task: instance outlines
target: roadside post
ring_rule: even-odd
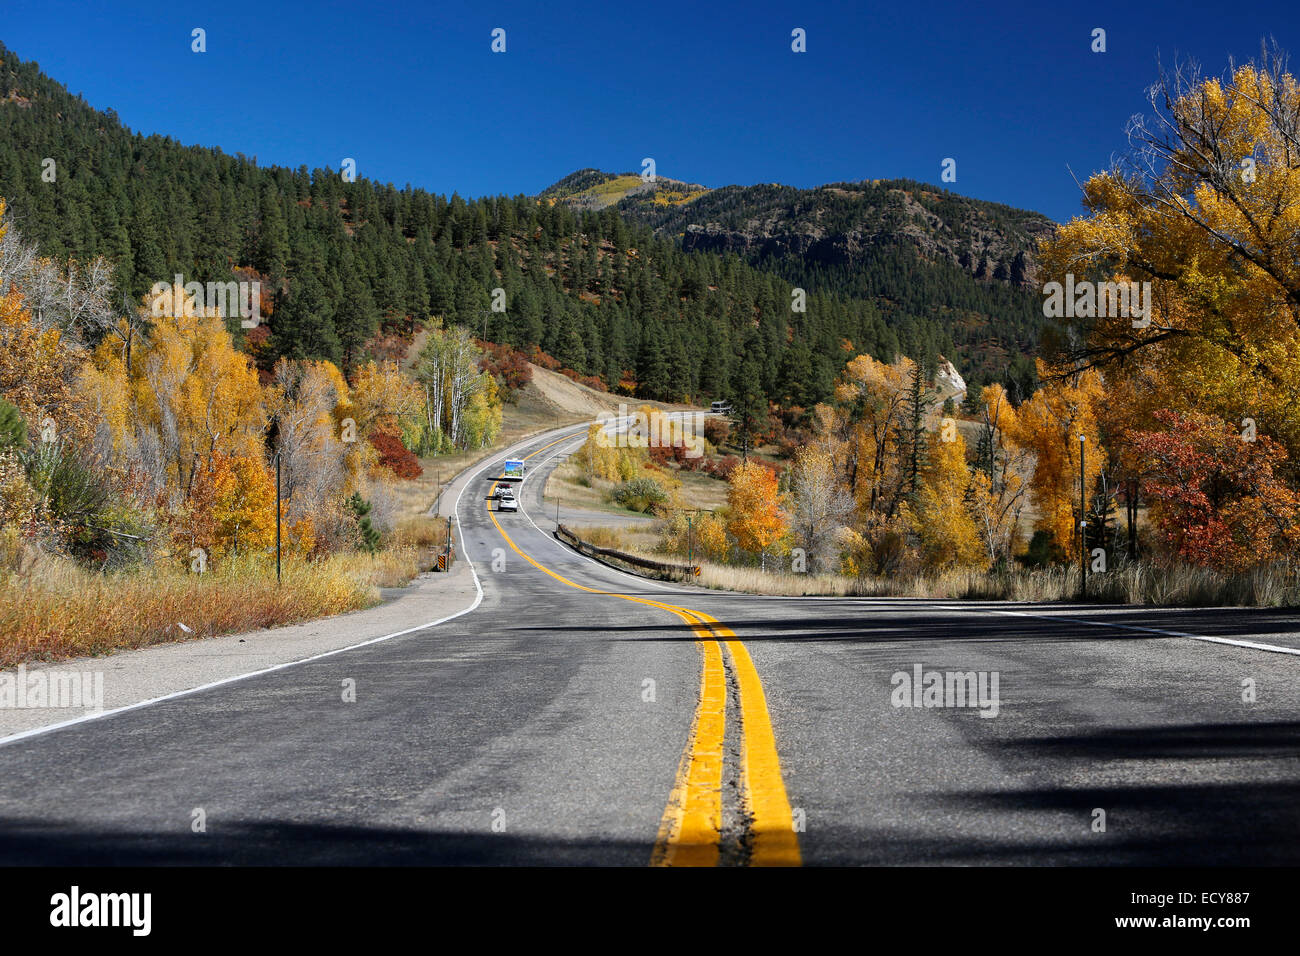
[[[276,472],[276,565],[277,585],[281,584],[281,502],[282,494],[281,471],[281,452],[277,451],[274,457]]]
[[[1086,445],[1086,437],[1081,431],[1078,436],[1080,453],[1080,521],[1079,525],[1080,543],[1080,562],[1081,578],[1080,601],[1086,600],[1087,594],[1087,584],[1086,499],[1085,461]]]

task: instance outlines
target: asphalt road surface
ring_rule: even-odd
[[[0,746],[0,864],[27,864],[1116,864],[1294,864],[1300,861],[1300,639],[1293,613],[1234,609],[1184,611],[881,599],[783,599],[722,593],[641,580],[582,557],[553,539],[554,505],[539,498],[547,470],[580,439],[536,438],[518,514],[489,511],[487,479],[473,478],[456,504],[462,555],[473,560],[484,598],[473,612],[423,631]]]

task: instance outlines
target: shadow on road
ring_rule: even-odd
[[[848,607],[832,612],[789,618],[753,615],[740,619],[719,618],[719,626],[728,627],[744,642],[852,642],[864,644],[935,642],[1089,642],[1167,639],[1163,635],[1102,628],[1085,628],[1044,620],[1012,618],[921,618],[915,612],[899,615],[872,611],[869,615]],[[693,641],[698,639],[688,625],[677,623],[654,623],[631,615],[624,626],[564,624],[527,626],[519,629],[543,633],[607,633],[612,641]]]
[[[867,605],[860,601],[791,600],[749,604],[743,616],[728,616],[713,609],[721,624],[746,641],[854,641],[864,643],[944,641],[1092,642],[1170,639],[1170,635],[1129,629],[1148,627],[1163,631],[1182,631],[1201,636],[1280,642],[1300,650],[1300,630],[1295,613],[1271,609],[1189,609],[1109,608],[968,603],[961,606],[972,610],[1015,610],[1016,614],[962,614],[946,612],[925,615],[926,604],[907,605],[892,601],[887,605]],[[588,626],[570,623],[528,628],[537,631],[673,634],[658,640],[695,640],[693,633],[681,623],[651,623],[642,614],[630,613],[626,627]],[[1077,620],[1111,623],[1122,627],[1090,626]],[[1061,611],[1061,617],[1033,616],[1049,611]],[[622,640],[645,639],[628,636]]]
[[[1000,822],[998,839],[963,825],[947,835],[910,839],[883,833],[868,857],[876,863],[970,863],[1185,866],[1295,865],[1300,862],[1300,764],[1286,761],[1300,755],[1300,723],[1190,724],[1163,727],[1107,728],[1064,736],[1022,738],[988,743],[1005,763],[1036,766],[1044,786],[998,790],[953,790],[916,795],[916,816],[938,820],[955,815]],[[1224,767],[1229,760],[1244,771],[1254,762],[1269,763],[1250,779],[1233,780]],[[1140,761],[1161,761],[1158,783],[1131,783],[1142,776]],[[1096,809],[1105,810],[1105,832],[1093,831]],[[1021,835],[1004,824],[1015,819],[1027,822]],[[1044,833],[1056,831],[1060,839],[1043,840]]]
[[[0,818],[0,866],[97,866],[186,865],[293,866],[325,865],[408,866],[447,865],[493,866],[648,865],[652,848],[639,843],[599,840],[537,838],[507,834],[470,834],[374,827],[279,822],[223,823],[220,833],[156,833],[89,827],[83,824],[26,818]]]
[[[1035,826],[1031,835],[993,838],[968,831],[918,839],[883,836],[870,856],[872,862],[890,864],[978,864],[1126,866],[1226,866],[1295,865],[1300,862],[1300,782],[1277,783],[1205,784],[1175,784],[1152,786],[1093,786],[937,794],[917,798],[917,812],[982,811],[998,815],[1028,811],[1066,813],[1079,821],[1058,840],[1042,840],[1043,827]],[[1106,832],[1092,832],[1093,810],[1106,810]]]

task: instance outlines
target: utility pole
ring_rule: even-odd
[[[1087,594],[1087,585],[1086,502],[1085,457],[1086,447],[1086,436],[1081,431],[1078,436],[1080,452],[1080,521],[1079,525],[1080,543],[1080,558],[1081,580],[1080,601],[1086,600]]]
[[[276,469],[276,563],[277,585],[281,584],[281,459],[281,452],[277,451],[274,457]]]

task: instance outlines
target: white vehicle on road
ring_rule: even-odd
[[[497,511],[518,512],[518,500],[512,488],[506,487],[500,490],[497,495]]]

